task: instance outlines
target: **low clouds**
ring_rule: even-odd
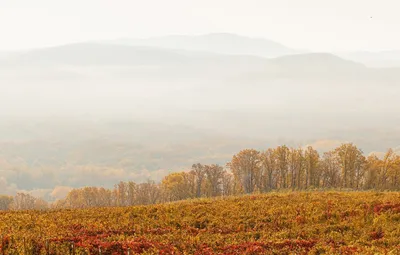
[[[143,169],[142,171],[131,173],[129,175],[129,179],[136,180],[141,180],[141,182],[144,182],[148,180],[161,181],[162,178],[172,172],[171,170],[163,169],[156,170],[154,171],[150,171],[146,169]]]
[[[62,169],[62,176],[65,176],[59,181],[64,186],[72,186],[76,187],[89,186],[104,186],[109,187],[118,182],[125,179],[129,177],[129,172],[125,169],[102,166],[92,165],[81,165],[79,166],[70,166]]]
[[[42,198],[50,201],[65,198],[69,191],[74,188],[78,188],[86,186],[101,186],[111,188],[115,184],[121,181],[133,181],[138,183],[150,180],[159,181],[173,170],[162,169],[151,171],[147,169],[143,169],[139,171],[134,171],[122,168],[116,168],[104,166],[90,165],[79,165],[75,166],[68,166],[52,169],[46,167],[46,174],[42,173],[41,168],[34,168],[16,167],[12,172],[10,167],[0,172],[0,194],[10,195],[14,195],[18,192],[28,193],[33,196]]]
[[[318,140],[312,143],[307,145],[306,148],[307,146],[311,146],[315,149],[321,152],[326,152],[338,147],[342,144],[346,142],[343,141],[325,139],[327,140]]]
[[[383,159],[385,155],[388,152],[386,151],[373,151],[368,154],[370,157],[370,155],[374,155],[381,159]],[[396,146],[398,147],[392,148],[395,153],[399,155],[400,155],[400,146]]]
[[[51,191],[50,196],[55,199],[62,199],[66,197],[69,192],[73,189],[72,187],[64,186],[57,186]]]
[[[15,194],[17,190],[17,186],[16,185],[12,183],[8,183],[7,179],[4,177],[0,177],[0,194],[11,195]]]

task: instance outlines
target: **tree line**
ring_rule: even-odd
[[[334,189],[357,190],[400,190],[400,157],[390,148],[382,157],[372,154],[366,157],[358,147],[351,143],[346,143],[328,152],[321,154],[311,146],[304,148],[293,148],[284,145],[262,151],[251,149],[245,149],[233,156],[231,160],[225,167],[215,164],[209,165],[193,164],[190,170],[170,174],[164,177],[160,183],[150,181],[143,183],[136,183],[132,181],[118,183],[111,189],[99,187],[87,187],[71,190],[65,199],[59,200],[49,205],[43,200],[34,198],[27,194],[19,193],[14,197],[0,196],[0,210],[13,209],[76,208],[144,205],[195,198],[226,196],[256,193],[263,193],[278,190],[317,190]]]

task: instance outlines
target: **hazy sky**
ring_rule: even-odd
[[[400,26],[400,2],[395,0],[255,0],[89,0],[0,0],[0,28],[1,34],[0,51],[54,45],[85,40],[112,39],[122,37],[143,37],[174,34],[201,34],[215,32],[227,32],[256,37],[262,37],[278,41],[292,47],[303,48],[320,51],[351,50],[387,50],[400,48],[400,34],[397,30]]]

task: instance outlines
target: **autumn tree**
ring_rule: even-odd
[[[192,165],[192,172],[195,178],[196,188],[196,197],[201,197],[201,191],[206,172],[205,169],[204,165],[203,165],[199,163]]]
[[[84,187],[81,191],[82,194],[81,195],[83,199],[84,205],[84,207],[93,207],[97,206],[97,195],[98,197],[97,187]]]
[[[167,201],[173,201],[186,199],[191,197],[190,191],[190,186],[187,180],[188,180],[186,175],[188,175],[189,174],[185,172],[182,172],[178,173],[172,173],[164,177],[161,184],[162,184],[163,191]]]
[[[319,157],[320,157],[318,152],[310,146],[308,146],[305,151],[304,153],[305,181],[305,188],[306,188],[310,187],[308,186],[319,187],[320,177],[320,173],[318,165],[319,165]]]
[[[234,194],[235,192],[235,186],[234,177],[232,173],[225,171],[224,173],[221,181],[222,185],[222,195],[225,196],[229,196]]]
[[[322,176],[322,186],[325,188],[331,188],[338,187],[340,184],[340,165],[337,158],[334,154],[334,153],[330,151],[331,152],[326,152],[324,153],[321,161],[320,162],[320,169]]]
[[[136,203],[136,196],[137,184],[135,182],[131,181],[130,180],[127,184],[127,201],[129,206],[137,204]]]
[[[396,154],[393,157],[393,167],[391,168],[390,175],[390,186],[392,190],[397,190],[400,188],[399,183],[400,185],[400,156]]]
[[[277,165],[276,154],[274,150],[275,149],[270,148],[260,154],[260,162],[261,180],[260,180],[262,188],[262,191],[266,192],[275,189],[277,185],[276,184],[277,175],[276,168],[277,168],[276,163]]]
[[[136,185],[136,204],[144,205],[155,204],[161,201],[161,191],[160,186],[153,181],[150,180],[146,182]]]
[[[389,149],[385,154],[381,162],[380,176],[380,180],[379,187],[383,189],[394,189],[398,188],[400,160],[398,155],[392,150],[394,149]]]
[[[17,193],[15,197],[14,196],[13,201],[10,205],[10,208],[14,210],[34,210],[34,209],[38,210],[47,209],[48,207],[48,203],[40,198],[36,198],[29,194],[25,193]]]
[[[290,148],[289,161],[290,182],[290,186],[292,190],[297,189],[295,188],[300,189],[302,188],[303,174],[304,157],[302,148],[297,149],[293,148]]]
[[[278,146],[275,150],[276,157],[277,163],[277,170],[279,174],[279,188],[283,188],[284,189],[288,188],[288,183],[289,183],[288,179],[289,163],[290,150],[287,146],[283,145],[284,146]]]
[[[117,203],[118,206],[126,206],[128,203],[128,184],[122,181],[115,185],[115,191]]]
[[[101,187],[97,189],[97,195],[96,202],[98,206],[103,207],[115,206],[117,202],[113,202],[117,199],[114,200],[112,195],[112,191],[111,190]]]
[[[382,159],[381,161],[376,154],[371,154],[373,155],[368,156],[366,160],[365,169],[365,179],[364,188],[367,189],[376,189],[380,188],[381,174]]]
[[[15,210],[29,210],[34,208],[35,202],[35,197],[31,196],[30,194],[22,193],[17,193],[16,196],[15,196],[11,207]]]
[[[365,158],[361,150],[351,143],[346,143],[348,144],[343,144],[339,147],[334,150],[334,154],[337,158],[340,165],[341,171],[341,187],[346,188],[353,188],[358,189],[362,180],[362,171],[365,162]]]
[[[255,189],[257,180],[259,180],[260,176],[260,161],[259,152],[253,149],[247,149],[239,152],[238,154],[234,155],[231,161],[228,165],[237,180],[240,182],[245,193],[252,193]]]
[[[13,197],[11,196],[0,195],[0,211],[5,210],[6,210],[10,209],[10,205],[11,205],[13,201]]]
[[[66,198],[66,204],[68,208],[83,208],[84,206],[84,201],[82,192],[78,189],[72,189],[68,194]]]
[[[34,206],[33,209],[36,210],[45,210],[49,209],[49,203],[43,199],[39,198],[35,198]]]
[[[220,195],[222,191],[222,181],[225,172],[223,167],[215,164],[211,165],[206,165],[204,169],[206,174],[207,182],[209,189],[209,196],[213,197],[216,196]]]
[[[72,208],[77,208],[100,207],[104,207],[116,205],[116,203],[113,203],[113,198],[112,200],[113,195],[111,190],[106,189],[102,187],[86,187],[78,189],[74,189],[69,192],[65,200],[65,206]],[[62,202],[58,200],[58,204],[62,204]]]

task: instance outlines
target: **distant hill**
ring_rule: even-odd
[[[214,53],[232,55],[250,55],[268,58],[274,58],[289,55],[310,53],[308,51],[295,49],[290,48],[280,43],[274,41],[261,38],[253,38],[227,33],[216,33],[196,36],[178,35],[174,35],[142,39],[126,38],[106,42],[125,45],[159,47],[161,48]],[[364,51],[354,52],[332,52],[333,54],[343,58],[362,63],[369,67],[387,68],[388,67],[400,67],[400,51],[392,50],[393,51],[369,52]]]
[[[226,33],[214,33],[216,34],[211,34],[195,36],[188,36],[176,35],[143,39],[130,39],[130,38],[115,40],[111,42],[126,45],[158,47],[172,49],[179,49],[191,51],[195,51],[210,52],[219,54],[242,55],[251,55],[265,57],[269,58],[292,54],[301,53],[302,51],[291,49],[279,43],[273,41],[260,38],[252,38]]]
[[[286,69],[305,71],[314,71],[312,72],[321,71],[326,71],[330,72],[335,71],[344,71],[365,69],[366,67],[362,64],[347,60],[334,55],[329,53],[309,53],[305,54],[299,54],[280,57],[272,60],[276,64],[282,67],[280,68]]]
[[[182,50],[177,50],[153,47],[120,45],[115,44],[89,43],[78,43],[48,48],[38,49],[11,55],[0,60],[0,64],[4,67],[57,66],[107,66],[111,67],[124,66],[156,66],[171,67],[175,66],[187,68],[190,67],[209,67],[223,69],[236,67],[242,70],[265,71],[306,71],[316,72],[325,71],[329,72],[341,70],[345,70],[349,71],[359,69],[365,69],[364,65],[352,61],[346,60],[328,53],[312,53],[288,55],[269,59],[257,56],[241,55],[227,55],[212,53],[205,53]]]
[[[181,64],[187,60],[187,58],[170,50],[159,49],[144,47],[135,47],[120,45],[93,43],[78,43],[54,47],[33,50],[13,55],[2,60],[0,64],[7,65],[27,66],[32,65],[52,65],[56,64],[65,65],[105,65],[109,66],[132,65],[153,65],[166,64],[170,65],[177,64]]]
[[[364,51],[354,52],[341,52],[335,53],[339,56],[355,61],[362,63],[370,67],[381,68],[396,67],[400,67],[400,51],[393,50],[391,51],[369,52]]]
[[[156,81],[166,84],[180,82],[187,84],[194,82],[200,85],[216,83],[230,85],[234,83],[242,84],[252,82],[263,84],[275,79],[312,80],[325,83],[336,81],[343,83],[354,82],[363,83],[367,81],[386,82],[390,84],[396,84],[400,79],[398,69],[378,69],[368,68],[364,65],[329,53],[302,53],[271,58],[257,56],[236,54],[230,55],[180,49],[170,49],[151,46],[133,46],[117,44],[97,43],[77,43],[53,47],[33,50],[11,54],[0,59],[0,79],[7,81],[17,81],[21,82],[32,81],[42,82],[46,80],[51,82],[58,81],[88,82],[89,77],[95,84],[100,80],[108,79],[114,82],[121,81],[146,83]]]

